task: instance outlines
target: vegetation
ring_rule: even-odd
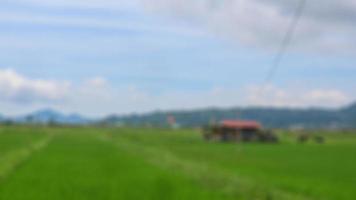
[[[150,125],[163,127],[167,125],[167,115],[175,118],[179,125],[183,127],[198,127],[209,124],[214,121],[218,122],[224,119],[238,119],[257,120],[269,128],[289,128],[293,127],[316,128],[356,128],[356,104],[350,106],[340,109],[308,109],[267,108],[248,108],[210,109],[206,109],[191,111],[159,112],[152,113],[141,115],[115,116],[109,117],[102,121],[102,123],[113,124],[125,124],[135,126]]]
[[[356,199],[356,173],[356,135],[349,133],[326,133],[316,132],[313,134],[323,134],[326,139],[325,144],[318,144],[312,141],[304,144],[297,144],[297,136],[289,132],[280,131],[281,144],[246,144],[206,142],[202,139],[199,131],[189,130],[115,128],[73,127],[53,127],[7,126],[0,128],[0,199],[9,200],[31,199],[37,200],[46,199],[66,199],[70,200],[91,199],[109,200],[114,199],[227,199],[294,199],[307,200]]]
[[[176,126],[188,128],[204,126],[218,121],[229,119],[255,120],[260,122],[268,128],[315,128],[352,129],[356,128],[356,104],[338,109],[333,109],[311,108],[309,109],[267,108],[252,107],[248,108],[229,108],[225,109],[215,108],[187,111],[178,111],[156,112],[140,115],[136,114],[120,116],[113,115],[102,119],[89,119],[83,116],[76,114],[72,114],[68,115],[48,109],[38,111],[27,115],[10,118],[0,116],[0,124],[8,125],[17,124],[23,124],[42,125],[46,124],[59,125],[85,125],[92,124],[101,125],[120,126],[124,125],[128,126],[164,127],[172,126],[168,119],[170,118],[177,122]]]

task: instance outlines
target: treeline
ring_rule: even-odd
[[[225,109],[213,108],[190,111],[181,111],[161,112],[159,111],[147,114],[135,114],[124,116],[109,116],[100,122],[106,124],[119,125],[142,126],[167,126],[172,123],[170,119],[174,119],[177,125],[185,127],[196,127],[220,121],[224,119],[256,120],[262,123],[265,127],[272,128],[352,128],[356,128],[356,104],[340,109],[323,109],[319,108],[303,109],[268,108],[235,108]]]

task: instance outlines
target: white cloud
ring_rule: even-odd
[[[287,1],[277,0],[192,0],[143,0],[147,9],[156,12],[160,12],[175,17],[205,24],[206,28],[217,34],[230,38],[248,45],[266,48],[274,48],[280,44],[292,17],[296,9],[298,0],[291,0]],[[311,51],[326,52],[334,52],[351,53],[355,52],[356,40],[353,38],[356,33],[356,3],[352,0],[343,0],[339,1],[331,0],[325,0],[321,3],[318,1],[307,1],[306,9],[297,30],[293,43],[294,48]]]
[[[260,87],[252,86],[247,88],[246,91],[248,95],[247,100],[248,104],[253,105],[271,106],[282,107],[284,106],[289,107],[308,107],[312,106],[323,107],[337,107],[345,105],[352,102],[353,99],[347,94],[341,90],[333,89],[311,89],[289,88],[280,88],[270,85],[262,89]]]
[[[104,0],[106,1],[98,0],[73,0],[75,1],[69,0],[13,0],[18,3],[32,4],[42,6],[66,7],[88,8],[95,8],[116,9],[122,9],[133,8],[138,5],[136,0],[129,0],[131,1],[123,0]]]
[[[207,30],[216,34],[248,45],[270,49],[279,46],[297,6],[298,0],[196,0],[132,0],[128,1],[122,0],[109,0],[105,1],[95,0],[79,0],[75,1],[63,0],[14,0],[18,3],[59,8],[65,8],[72,7],[82,9],[88,8],[113,10],[135,10],[136,13],[142,12],[141,7],[155,14],[159,13],[198,24],[205,26]],[[354,54],[356,43],[354,36],[356,33],[356,4],[354,0],[323,0],[322,4],[318,1],[307,1],[307,5],[292,44],[293,48],[300,50],[307,51],[334,53],[345,53]],[[163,28],[158,26],[151,28],[146,25],[134,23],[128,24],[111,20],[80,18],[69,18],[54,16],[38,16],[32,15],[28,17],[22,14],[15,13],[16,17],[9,14],[4,17],[14,21],[31,21],[35,23],[62,24],[73,26],[78,26],[104,28],[113,27],[115,28],[126,27],[132,30],[151,30],[155,29],[187,32],[191,34],[196,34],[197,30],[191,31],[185,29]]]
[[[66,110],[73,110],[90,115],[105,115],[113,113],[117,113],[121,114],[134,112],[139,113],[148,112],[158,110],[175,110],[183,109],[187,110],[210,107],[225,107],[248,106],[263,106],[286,107],[296,107],[300,108],[311,107],[323,107],[336,108],[351,103],[352,99],[349,95],[336,89],[309,89],[287,88],[279,88],[272,86],[268,86],[261,95],[258,87],[251,87],[235,89],[229,89],[216,87],[206,91],[184,92],[172,91],[158,94],[154,94],[134,86],[123,86],[119,88],[112,88],[109,92],[111,96],[105,96],[105,90],[101,90],[97,89],[95,93],[77,93],[77,98],[73,98],[73,102],[62,108]]]
[[[119,33],[122,31],[128,31],[134,33],[150,33],[162,34],[163,33],[174,35],[187,36],[203,36],[205,33],[199,29],[190,27],[183,24],[173,24],[151,19],[145,19],[144,16],[138,17],[138,13],[124,13],[128,16],[121,17],[119,10],[116,15],[104,18],[95,14],[89,15],[65,15],[37,12],[20,12],[8,11],[0,13],[0,23],[20,23],[41,25],[48,26],[56,26],[65,27],[69,29],[73,29],[84,28],[102,30],[115,30]]]
[[[109,87],[109,83],[108,82],[105,78],[101,77],[97,77],[90,79],[86,81],[86,83],[87,87],[98,88],[105,88]]]
[[[115,113],[119,114],[137,112],[139,113],[157,110],[192,109],[216,106],[221,107],[248,106],[303,107],[317,106],[326,107],[338,107],[351,103],[352,97],[347,93],[337,89],[309,88],[290,88],[286,87],[282,88],[270,85],[265,88],[262,93],[259,87],[254,86],[243,88],[230,89],[219,87],[214,87],[209,90],[195,91],[177,91],[173,90],[157,94],[132,85],[112,86],[109,81],[102,77],[96,77],[88,79],[76,85],[74,85],[66,81],[58,81],[39,79],[32,79],[19,74],[11,69],[0,70],[0,111],[6,114],[14,114],[25,113],[37,109],[50,107],[67,113],[76,112],[91,116],[97,116]]]
[[[69,95],[68,96],[68,101],[69,103],[74,102],[76,102],[76,104],[81,104],[81,102],[86,103],[84,102],[89,102],[93,101],[94,105],[95,104],[99,101],[107,103],[109,101],[113,101],[113,93],[114,93],[113,89],[109,83],[105,78],[101,77],[96,77],[86,80],[81,84],[77,86],[73,86],[72,88],[73,94]]]
[[[0,100],[5,101],[12,101],[22,103],[44,102],[49,101],[58,101],[63,99],[67,93],[69,89],[69,83],[65,82],[58,82],[50,80],[35,79],[31,79],[19,74],[11,69],[7,69],[3,70],[0,70]]]

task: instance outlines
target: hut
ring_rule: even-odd
[[[253,121],[229,120],[224,120],[217,124],[208,127],[204,129],[204,135],[205,139],[209,140],[230,141],[244,142],[257,141],[272,142],[276,142],[277,138],[272,132],[263,130],[262,126],[259,122]]]

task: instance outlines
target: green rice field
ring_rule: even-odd
[[[304,144],[298,144],[294,135],[283,131],[279,132],[281,140],[280,144],[251,144],[208,142],[203,140],[198,130],[184,130],[120,128],[63,127],[1,126],[0,131],[0,200],[108,200],[121,199],[125,200],[148,199],[157,200],[180,199],[214,199],[271,200],[275,199],[288,200],[356,200],[356,134],[348,133],[316,133],[325,135],[326,141],[324,145],[311,142]]]

